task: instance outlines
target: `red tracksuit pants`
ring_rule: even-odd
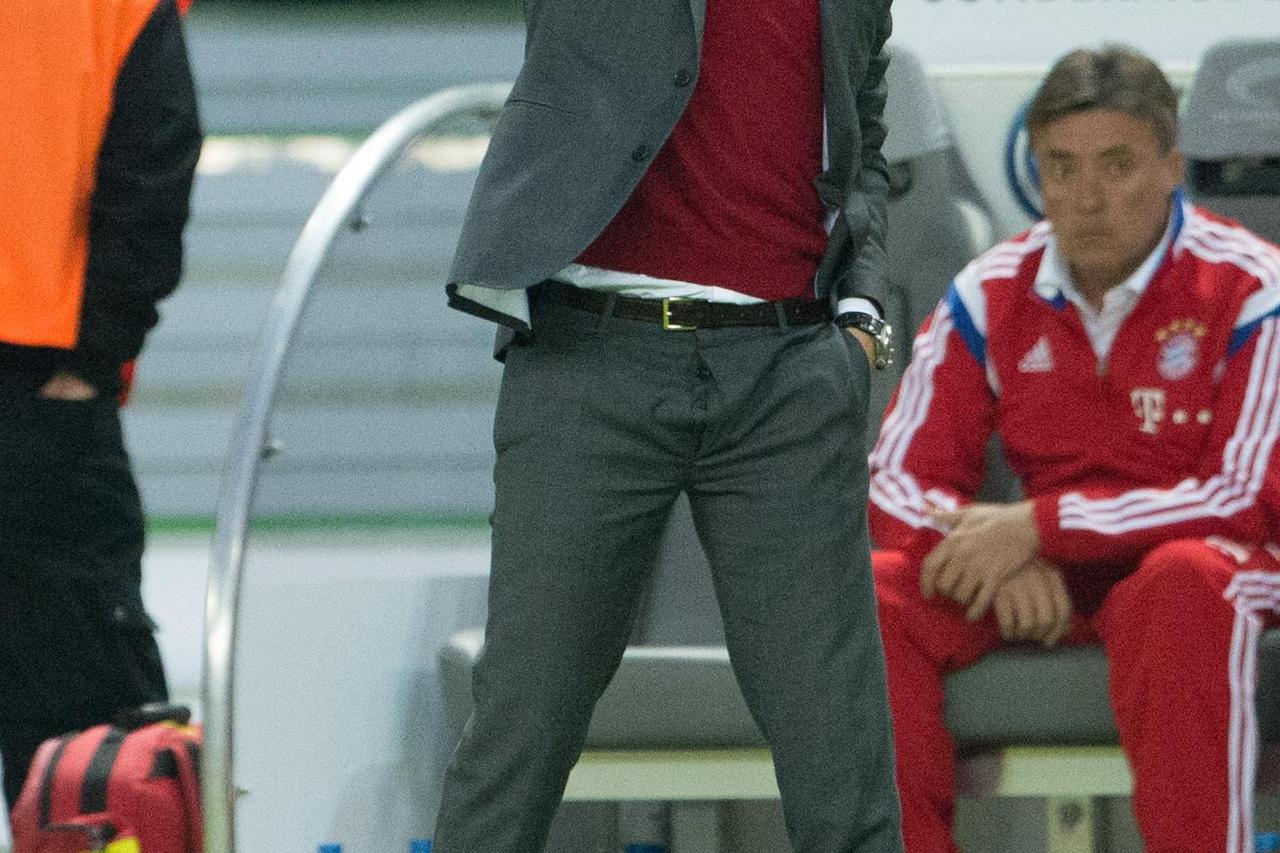
[[[1252,849],[1253,770],[1257,759],[1253,697],[1257,641],[1265,621],[1280,609],[1280,563],[1273,554],[1218,541],[1179,540],[1153,548],[1130,574],[1098,583],[1086,574],[1068,578],[1077,611],[1067,644],[1102,643],[1109,661],[1111,700],[1123,746],[1134,774],[1133,806],[1148,853],[1249,853]],[[925,600],[920,593],[920,566],[897,552],[876,552],[873,557],[894,724],[906,853],[958,851],[950,835],[954,810],[954,746],[943,720],[944,675],[971,664],[1003,643],[994,616],[969,624],[961,607],[946,599]]]

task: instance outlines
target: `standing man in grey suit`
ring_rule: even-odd
[[[749,707],[771,746],[789,834],[797,853],[883,853],[902,851],[885,680],[868,555],[864,437],[870,365],[887,361],[887,331],[877,317],[883,286],[886,167],[882,155],[888,0],[524,0],[528,27],[525,64],[497,125],[474,192],[449,282],[450,304],[500,323],[499,352],[506,366],[494,430],[496,499],[486,647],[474,673],[475,709],[447,776],[436,839],[438,853],[535,853],[540,850],[597,700],[616,668],[670,508],[680,492],[688,493],[698,533],[711,563],[733,665]]]

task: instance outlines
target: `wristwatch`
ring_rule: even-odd
[[[895,352],[892,343],[892,327],[882,320],[864,312],[845,312],[836,316],[834,322],[838,327],[857,329],[869,335],[873,341],[873,365],[878,370],[883,369],[892,364]]]

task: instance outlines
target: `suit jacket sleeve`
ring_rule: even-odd
[[[858,252],[847,260],[851,269],[837,277],[836,294],[838,298],[861,297],[871,299],[882,307],[887,267],[886,243],[888,190],[889,184],[887,163],[882,150],[887,133],[884,117],[887,94],[886,70],[890,59],[883,48],[891,33],[892,23],[889,6],[886,2],[872,57],[869,61],[856,101],[862,143],[858,187],[865,203],[868,228],[864,241]]]
[[[117,77],[113,107],[100,151],[90,214],[90,241],[79,339],[69,364],[88,380],[103,387],[113,384],[120,365],[138,355],[146,333],[158,320],[156,304],[176,287],[182,270],[182,232],[188,216],[191,187],[202,141],[196,106],[196,98],[176,1],[162,0],[136,40]]]

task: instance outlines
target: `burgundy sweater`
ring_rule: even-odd
[[[813,279],[826,243],[825,212],[812,181],[822,169],[824,120],[821,36],[818,0],[708,0],[699,77],[688,108],[621,211],[578,259],[578,264],[726,288],[768,300],[811,297]]]

